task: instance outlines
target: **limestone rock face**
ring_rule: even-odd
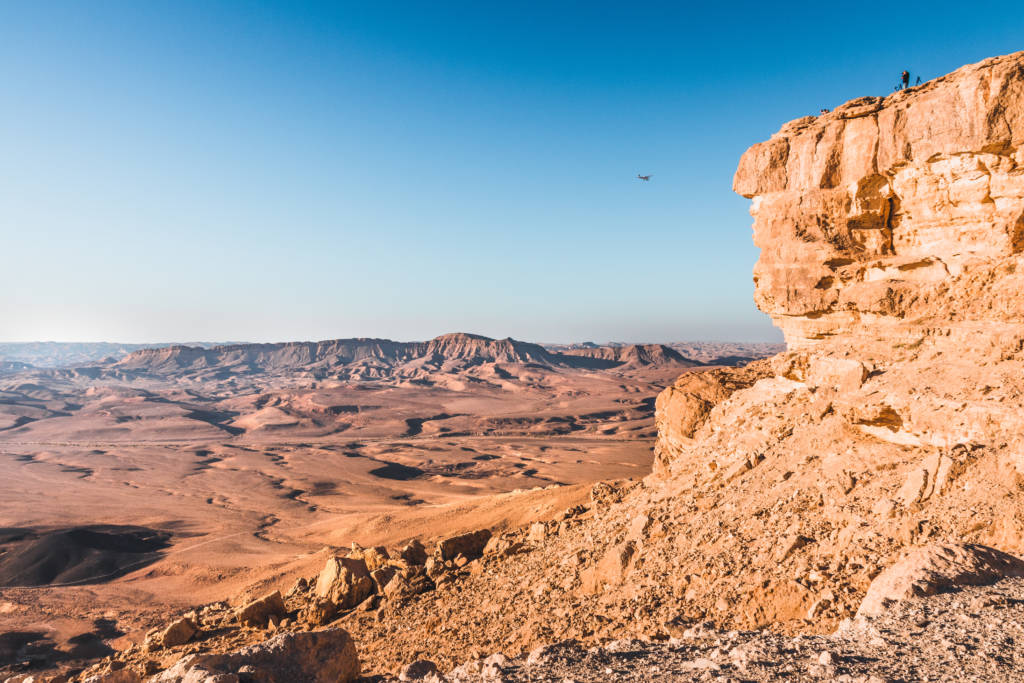
[[[872,346],[910,344],[938,336],[1013,346],[1024,321],[1024,300],[1019,296],[1024,274],[1017,269],[1024,243],[1024,55],[1018,53],[967,66],[949,75],[885,98],[867,97],[854,100],[821,117],[807,117],[786,124],[771,140],[753,146],[741,159],[734,181],[735,191],[753,200],[754,240],[762,251],[754,273],[757,303],[783,331],[791,350],[818,347],[834,337],[844,346],[858,339]]]
[[[861,434],[902,446],[942,449],[980,443],[1005,446],[1004,460],[1024,476],[1021,438],[1024,354],[1024,126],[1024,56],[1024,51],[966,66],[946,76],[884,98],[868,97],[853,100],[820,117],[806,117],[786,124],[771,138],[744,153],[734,179],[734,190],[752,199],[754,241],[761,251],[754,273],[756,303],[784,332],[790,352],[773,362],[774,375],[800,383],[790,389],[850,424]],[[727,412],[733,390],[764,377],[734,369],[735,378],[682,379],[658,398],[659,470],[664,472],[681,449],[686,450],[702,425],[716,426],[711,409]],[[765,383],[762,393],[782,388]]]

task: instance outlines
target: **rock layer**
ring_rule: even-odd
[[[763,251],[755,269],[756,302],[784,332],[790,349],[819,348],[822,341],[837,338],[841,347],[859,343],[891,352],[877,343],[907,347],[926,339],[942,338],[956,344],[966,339],[1012,348],[1019,342],[1024,304],[1019,294],[1024,275],[1017,270],[1024,243],[1024,58],[1018,53],[961,68],[952,74],[884,98],[866,97],[853,100],[825,115],[792,120],[768,141],[755,145],[742,156],[734,181],[734,191],[753,200],[754,241]]]
[[[768,141],[755,145],[742,156],[734,181],[734,190],[752,199],[754,241],[762,250],[754,272],[756,304],[784,331],[790,352],[775,361],[776,375],[795,384],[765,383],[758,390],[765,397],[781,391],[797,400],[816,404],[862,434],[903,446],[941,448],[982,444],[1009,449],[1005,458],[1023,472],[1018,414],[1024,387],[1018,378],[1024,345],[1024,135],[1024,52],[969,65],[934,81],[882,98],[858,98],[821,117],[807,117],[788,123]],[[681,449],[672,424],[661,423],[661,444],[669,459]],[[659,403],[660,415],[673,412],[673,402],[663,395]]]

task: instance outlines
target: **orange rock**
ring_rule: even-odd
[[[275,591],[249,602],[236,612],[236,617],[239,623],[246,625],[260,627],[266,627],[270,618],[274,616],[280,618],[286,614],[286,609],[280,591]]]

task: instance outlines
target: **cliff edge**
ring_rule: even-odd
[[[987,354],[991,344],[1012,349],[1019,342],[1024,313],[1023,274],[1016,269],[1024,241],[1024,53],[1016,53],[964,67],[948,75],[883,98],[857,98],[820,117],[805,117],[786,124],[769,140],[753,146],[742,157],[734,179],[734,191],[753,200],[754,242],[762,251],[754,273],[756,303],[784,333],[790,349],[848,349],[889,360],[921,341]]]
[[[720,563],[733,571],[701,578],[708,594],[717,596],[723,621],[748,626],[806,618],[829,628],[851,614],[873,577],[909,549],[929,543],[981,543],[1019,554],[1024,548],[1021,477],[1024,473],[1024,295],[1024,51],[966,66],[946,76],[883,98],[858,98],[825,115],[795,120],[742,155],[733,188],[751,199],[754,242],[762,249],[754,273],[756,303],[785,333],[789,351],[752,367],[682,377],[658,398],[655,479],[680,502],[689,500],[704,522],[703,543],[729,552]]]

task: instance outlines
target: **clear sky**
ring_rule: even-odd
[[[864,95],[889,93],[903,67],[928,79],[982,58],[1024,49],[1024,11],[1017,2],[910,2],[867,5],[831,2],[396,2],[66,2],[0,0],[0,341],[36,340],[153,342],[191,340],[282,340],[366,336],[417,340],[456,330],[542,341],[779,340],[779,335],[752,303],[751,269],[756,258],[746,200],[731,194],[731,177],[742,150],[772,134],[783,122]]]

